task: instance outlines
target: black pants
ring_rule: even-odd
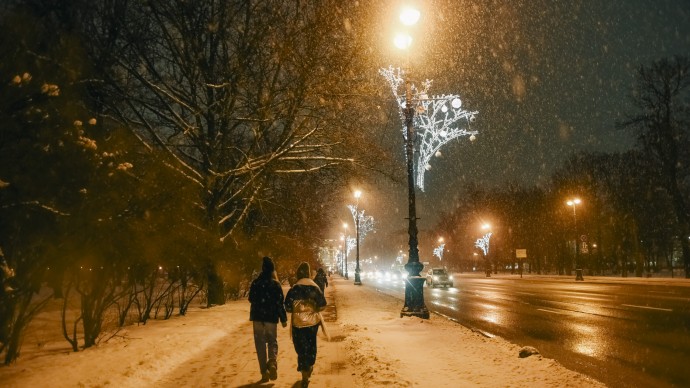
[[[300,328],[294,327],[293,326],[292,331],[293,342],[295,350],[298,356],[298,364],[297,371],[305,371],[315,364],[317,349],[317,336],[319,325]]]

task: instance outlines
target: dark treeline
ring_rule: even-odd
[[[630,94],[636,110],[628,114],[626,120],[616,124],[619,130],[634,131],[638,141],[636,149],[621,154],[583,153],[574,155],[554,173],[548,186],[527,188],[516,185],[491,190],[479,187],[466,187],[462,197],[466,199],[453,211],[441,217],[438,227],[453,250],[443,257],[460,270],[518,271],[520,264],[527,264],[523,268],[538,273],[570,274],[573,269],[582,269],[591,274],[613,274],[641,276],[663,269],[682,268],[686,277],[690,277],[690,108],[690,61],[685,56],[656,61],[650,65],[643,65],[638,69],[636,87]],[[472,243],[486,232],[479,228],[484,222],[491,225],[490,249],[487,256]],[[526,249],[527,256],[524,261],[516,256],[516,249]],[[582,200],[578,205],[568,205],[567,201],[576,198]]]

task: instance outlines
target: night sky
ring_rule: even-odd
[[[631,149],[635,143],[631,133],[614,129],[615,123],[634,111],[628,100],[636,69],[658,59],[675,55],[690,56],[690,0],[645,1],[641,0],[573,1],[530,0],[526,1],[465,1],[437,0],[421,2],[422,18],[415,30],[415,46],[407,58],[395,52],[391,42],[400,2],[391,1],[370,17],[381,19],[372,51],[383,54],[373,66],[381,67],[407,65],[415,77],[433,79],[432,94],[453,93],[461,95],[465,107],[481,112],[472,128],[481,132],[473,144],[465,138],[443,145],[440,158],[431,159],[432,169],[426,174],[426,192],[417,194],[420,235],[420,254],[430,256],[431,241],[434,235],[432,228],[440,211],[451,209],[461,200],[458,189],[469,182],[499,187],[508,183],[530,186],[546,184],[553,171],[576,151],[616,152]],[[361,247],[365,256],[407,249],[407,222],[406,187],[391,184],[383,178],[368,183],[357,182],[365,191],[361,204],[377,221],[377,234]],[[383,139],[401,154],[400,169],[404,170],[398,114],[391,114]],[[351,222],[344,204],[341,219]],[[385,81],[381,77],[382,91],[388,92]]]

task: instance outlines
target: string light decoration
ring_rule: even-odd
[[[412,101],[415,105],[414,125],[417,129],[415,140],[419,145],[416,163],[416,170],[415,185],[424,192],[424,180],[425,172],[431,168],[430,159],[435,155],[440,155],[439,150],[443,145],[458,137],[469,136],[470,141],[475,140],[478,131],[470,130],[470,123],[474,122],[478,111],[470,111],[463,109],[461,100],[458,95],[436,95],[429,97],[428,92],[431,86],[432,81],[427,79],[421,83],[421,87],[411,84]],[[403,69],[390,67],[383,68],[378,71],[390,84],[393,94],[398,104],[400,117],[403,124],[403,137],[407,140],[405,121],[406,97],[404,87],[404,73]],[[464,129],[454,125],[463,119],[466,124]]]
[[[493,233],[489,232],[475,242],[475,247],[482,249],[484,256],[487,256],[489,251],[489,244],[490,238],[492,234]]]
[[[438,247],[434,248],[433,253],[436,256],[441,260],[443,259],[443,255],[445,243],[441,243]]]
[[[374,230],[374,220],[373,216],[364,216],[365,211],[363,210],[358,212],[357,205],[346,205],[351,212],[355,226],[357,223],[357,217],[359,217],[359,229],[360,241],[362,241],[366,235],[370,232]],[[356,239],[352,237],[354,247],[356,243]],[[348,247],[350,242],[348,236]]]
[[[350,236],[345,236],[347,237],[344,237],[346,248],[346,255],[349,255],[353,248],[355,248],[356,243],[356,239],[354,237]]]

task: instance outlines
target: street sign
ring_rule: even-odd
[[[588,248],[588,244],[586,242],[582,242],[581,245],[580,249],[580,253],[587,254],[589,252]]]
[[[516,258],[527,258],[527,250],[525,249],[516,249]]]

